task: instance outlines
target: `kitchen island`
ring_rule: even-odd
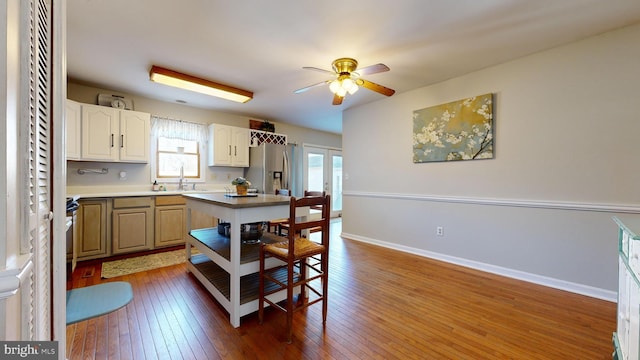
[[[289,196],[259,194],[247,197],[232,197],[227,194],[209,193],[207,194],[183,194],[186,201],[188,234],[186,247],[187,259],[187,268],[229,313],[231,324],[235,327],[240,326],[240,317],[258,310],[259,244],[242,244],[240,230],[241,224],[264,221],[289,217]],[[217,228],[191,229],[191,211],[197,211],[230,222],[230,237],[226,237],[218,233]],[[273,294],[273,300],[280,301],[287,297],[285,292]],[[275,264],[277,260],[269,259],[268,268]],[[198,249],[198,255],[191,252],[192,247]]]

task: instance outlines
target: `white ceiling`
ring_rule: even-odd
[[[324,73],[301,69],[310,66],[329,70],[334,59],[341,57],[355,57],[362,67],[382,62],[391,68],[389,72],[370,75],[364,78],[396,90],[396,94],[422,87],[559,45],[628,25],[640,22],[640,0],[321,0],[67,0],[67,76],[72,80],[112,90],[170,102],[181,100],[192,106],[307,127],[337,133],[342,132],[342,111],[351,107],[382,99],[383,95],[364,89],[346,97],[342,105],[332,106],[332,95],[326,86],[316,87],[300,94],[293,94],[294,90],[329,79]],[[254,92],[254,99],[244,104],[208,97],[150,82],[148,72],[153,64]]]

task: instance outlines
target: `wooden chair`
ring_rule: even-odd
[[[274,308],[286,313],[287,319],[287,341],[291,344],[292,334],[292,322],[294,313],[318,302],[322,302],[322,315],[323,327],[326,322],[327,310],[329,235],[330,195],[297,198],[291,197],[290,208],[289,232],[286,238],[270,234],[271,239],[279,241],[261,245],[260,250],[259,310],[259,323],[263,323],[265,302]],[[296,218],[296,209],[307,207],[322,207],[322,218],[318,220]],[[322,235],[319,243],[310,240],[299,235],[304,230],[319,227]],[[280,291],[287,291],[286,304],[282,305],[269,300],[269,296]],[[265,259],[272,256],[286,263],[273,268],[265,269]],[[299,288],[300,293],[294,305],[294,288]],[[311,297],[307,298],[307,290],[309,290]],[[317,258],[321,261],[310,261]]]
[[[313,196],[320,196],[324,197],[326,195],[326,191],[314,191],[304,190],[304,197]]]
[[[276,231],[277,234],[282,236],[288,234],[289,228],[288,223],[287,221],[283,221],[278,224]],[[304,197],[319,196],[323,197],[327,195],[325,191],[311,191],[305,190],[304,193]],[[314,210],[321,210],[321,207],[317,206],[312,206],[311,209]],[[313,228],[308,230],[310,231],[308,232],[315,232],[319,231],[319,228]],[[286,234],[283,234],[283,230],[286,231]]]
[[[267,224],[267,231],[271,233],[271,232],[273,232],[278,235],[282,235],[281,228],[281,224],[285,224],[288,223],[289,219],[287,218],[283,218],[281,219],[277,219],[268,221]],[[276,189],[275,191],[275,195],[290,196],[290,191],[287,189]],[[273,231],[272,231],[272,227],[273,227]]]

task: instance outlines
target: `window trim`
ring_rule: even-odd
[[[152,182],[155,181],[166,183],[178,183],[180,178],[172,176],[159,176],[158,172],[159,164],[159,158],[158,154],[161,152],[166,153],[173,153],[166,151],[160,151],[158,146],[159,136],[154,136],[152,143],[154,147],[151,152],[152,159],[150,168]],[[185,176],[184,179],[188,179],[192,183],[206,183],[206,172],[204,168],[205,161],[201,158],[205,155],[205,144],[197,140],[186,140],[189,141],[195,141],[197,144],[197,153],[189,153],[192,154],[197,155],[198,169],[198,177],[190,176]]]
[[[160,137],[157,137],[156,142],[156,149],[155,153],[156,159],[156,166],[155,175],[157,179],[176,179],[176,177],[170,176],[163,176],[159,174],[159,158],[161,153],[168,154],[172,154],[179,155],[177,151],[165,151],[159,150]],[[195,140],[184,140],[187,141],[192,141],[196,143],[197,152],[184,152],[184,155],[197,155],[197,176],[185,176],[182,178],[189,179],[195,179],[197,180],[201,178],[202,169],[201,168],[201,161],[200,142]]]

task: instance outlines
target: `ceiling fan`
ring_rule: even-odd
[[[333,101],[333,105],[340,105],[347,93],[352,94],[356,92],[360,86],[387,96],[392,96],[396,91],[386,87],[361,78],[362,75],[369,75],[389,71],[389,67],[381,63],[357,69],[358,62],[354,59],[350,58],[340,58],[333,61],[332,65],[333,71],[326,70],[314,67],[303,67],[303,69],[312,70],[331,74],[335,79],[328,80],[299,89],[294,91],[294,93],[302,93],[314,87],[329,84],[329,88],[334,95]]]

